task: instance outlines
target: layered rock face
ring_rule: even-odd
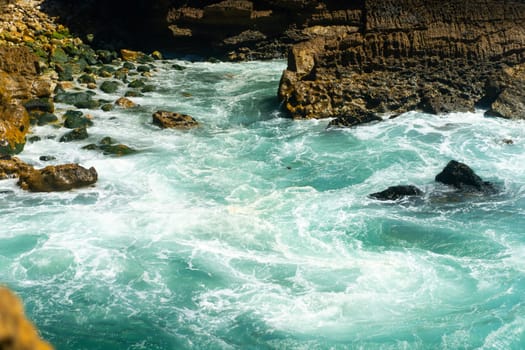
[[[500,94],[512,95],[509,79],[499,77],[504,67],[519,65],[525,61],[525,3],[518,1],[430,1],[410,0],[388,1],[368,0],[354,10],[355,15],[343,25],[308,28],[318,35],[314,38],[296,45],[290,50],[287,69],[283,75],[279,90],[279,97],[294,118],[315,118],[336,117],[332,125],[350,125],[355,116],[378,114],[394,115],[416,109],[431,113],[441,113],[473,110],[477,103],[489,105],[506,98]],[[497,105],[494,111],[507,117],[520,117]],[[518,75],[523,69],[507,69],[507,75]]]

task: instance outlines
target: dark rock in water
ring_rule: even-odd
[[[32,143],[36,142],[41,141],[41,137],[39,136],[35,136],[37,135],[33,136],[32,136],[28,138],[28,142]]]
[[[133,90],[130,90],[125,93],[125,97],[140,97],[145,96],[141,93]]]
[[[164,111],[156,111],[152,116],[153,120],[153,124],[163,128],[188,129],[198,127],[199,123],[191,116],[178,113],[174,112]]]
[[[125,83],[127,82],[127,72],[128,71],[119,69],[119,70],[116,71],[113,76],[114,78],[119,80]]]
[[[106,50],[97,50],[96,53],[100,62],[104,64],[108,64],[110,63],[114,60],[118,58],[118,56],[117,52]]]
[[[447,165],[435,178],[436,181],[447,185],[450,185],[458,189],[467,191],[472,190],[487,192],[494,192],[495,190],[494,186],[489,182],[484,181],[469,167],[465,164],[452,160]]]
[[[101,109],[106,112],[110,111],[114,109],[114,105],[110,103],[107,103],[103,105],[102,104]]]
[[[181,71],[186,69],[187,68],[178,64],[174,64],[173,63],[172,68],[176,70]]]
[[[327,127],[351,127],[356,126],[362,124],[378,121],[382,121],[382,119],[376,115],[372,113],[365,113],[367,114],[347,115],[338,117],[330,122]]]
[[[103,92],[108,93],[113,93],[117,91],[119,87],[119,82],[115,81],[105,81],[101,84],[100,88]]]
[[[87,139],[88,135],[87,131],[85,127],[80,127],[82,128],[77,128],[63,135],[59,140],[61,142],[69,142],[79,140]]]
[[[142,79],[136,79],[138,80],[134,80],[128,84],[128,87],[133,88],[142,88],[146,86],[146,84],[144,80]]]
[[[97,74],[101,77],[107,78],[112,77],[116,70],[114,67],[110,66],[103,66],[98,70]]]
[[[151,68],[149,66],[145,65],[141,65],[137,67],[137,71],[140,72],[150,72]]]
[[[136,150],[126,145],[117,143],[118,142],[110,137],[106,137],[101,139],[98,144],[90,144],[81,148],[88,150],[98,150],[102,151],[104,155],[122,156],[129,155],[137,153]]]
[[[96,83],[96,80],[92,75],[88,74],[83,74],[76,80],[80,83],[87,84],[93,83]]]
[[[134,70],[136,68],[134,64],[130,62],[124,62],[122,67],[129,70]]]
[[[510,145],[514,144],[514,141],[511,139],[504,139],[501,141],[505,144]]]
[[[45,156],[41,156],[40,155],[39,160],[47,162],[48,161],[56,160],[56,157],[52,156],[48,156],[44,155]]]
[[[89,119],[83,115],[82,111],[68,110],[64,115],[64,127],[68,128],[73,129],[90,126],[94,125],[93,124],[93,122]]]
[[[55,108],[53,102],[50,100],[46,98],[39,98],[37,99],[33,99],[25,103],[24,102],[24,106],[28,112],[38,111],[41,112],[53,113]]]
[[[57,116],[51,113],[44,113],[40,115],[39,115],[37,123],[37,125],[41,126],[57,122],[58,120]]]
[[[30,171],[21,175],[17,184],[23,189],[35,192],[67,191],[76,188],[80,188],[94,184],[98,178],[98,174],[94,168],[87,169],[77,164],[63,164],[65,165],[49,166],[42,169]]]
[[[95,93],[90,91],[69,93],[69,92],[60,91],[54,96],[54,101],[58,103],[63,103],[67,104],[72,105],[78,108],[86,108],[91,109],[99,107],[99,102],[92,99]]]
[[[398,200],[406,197],[413,196],[420,196],[424,193],[418,188],[412,185],[400,185],[398,186],[393,186],[383,191],[371,194],[369,196],[376,199],[385,201],[388,200]]]
[[[61,81],[73,81],[73,66],[70,64],[57,65],[59,64],[56,65],[56,70],[58,73],[58,80]]]
[[[141,90],[142,93],[146,93],[155,91],[155,86],[151,85],[148,85],[144,86]]]

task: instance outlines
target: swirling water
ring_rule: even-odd
[[[56,156],[54,163],[76,162],[97,168],[100,181],[93,187],[66,193],[31,194],[17,188],[13,179],[0,182],[0,280],[22,295],[28,312],[46,338],[59,349],[520,349],[525,348],[525,122],[485,118],[482,112],[431,116],[412,112],[384,122],[345,130],[326,129],[327,121],[293,121],[282,116],[275,95],[284,62],[214,63],[175,61],[187,69],[180,71],[171,69],[172,61],[159,63],[153,79],[158,90],[134,101],[142,106],[134,110],[91,111],[95,125],[90,128],[90,140],[65,145],[44,137],[65,132],[50,126],[34,128],[43,141],[28,145],[21,158],[41,167],[40,154]],[[494,182],[502,191],[491,196],[461,196],[434,182],[434,177],[452,158],[469,164],[482,178]],[[203,124],[192,131],[161,130],[151,125],[151,113],[161,108],[191,114]],[[415,184],[426,192],[423,199],[381,204],[366,195],[396,184]],[[108,135],[141,151],[135,155],[117,158],[80,148]]]

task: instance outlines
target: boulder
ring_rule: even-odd
[[[0,286],[0,345],[2,349],[9,350],[24,350],[28,349],[37,350],[53,350],[52,346],[46,342],[40,339],[39,333],[30,320],[28,320],[24,312],[24,308],[21,302],[17,296],[6,288]]]
[[[390,187],[383,191],[371,194],[369,196],[378,200],[385,201],[389,201],[387,200],[393,201],[405,198],[405,197],[418,196],[422,196],[423,192],[418,188],[412,185],[401,185],[395,186]]]
[[[83,147],[83,149],[92,150],[97,150],[102,151],[104,155],[111,155],[119,157],[122,156],[129,155],[137,153],[136,150],[126,145],[119,143],[115,140],[109,137],[106,137],[100,140],[98,144],[90,144]]]
[[[86,127],[79,127],[81,128],[76,128],[69,132],[68,132],[62,136],[59,140],[59,142],[68,142],[87,139],[89,136]]]
[[[137,51],[126,49],[121,49],[120,51],[122,59],[125,61],[137,62],[135,61],[137,61],[139,57],[144,55],[144,53]]]
[[[100,88],[103,92],[108,93],[113,93],[117,91],[119,87],[120,83],[116,81],[105,81],[101,84]]]
[[[0,156],[20,153],[23,149],[26,141],[25,137],[29,129],[30,123],[30,119],[26,110],[23,106],[15,104],[10,104],[2,105],[0,101]]]
[[[53,113],[55,108],[53,103],[54,102],[47,98],[37,98],[28,101],[23,104],[27,111],[30,112],[36,111],[41,112]]]
[[[435,177],[435,181],[452,186],[457,189],[467,191],[495,192],[494,186],[489,182],[483,181],[470,167],[463,163],[451,160],[443,170]]]
[[[509,67],[503,70],[494,83],[493,87],[496,91],[497,96],[486,113],[487,116],[492,116],[501,117],[509,119],[525,119],[525,63],[514,67]]]
[[[41,126],[58,122],[58,119],[56,115],[51,113],[44,113],[39,115],[38,116],[37,121],[37,125]]]
[[[99,102],[92,99],[95,93],[90,91],[82,92],[75,92],[71,93],[62,91],[55,94],[54,101],[57,103],[62,103],[72,105],[78,108],[86,108],[91,109],[98,108],[100,104]]]
[[[199,123],[191,116],[174,112],[166,111],[156,111],[152,116],[153,120],[153,124],[158,126],[162,128],[189,129],[194,128],[199,126]]]
[[[32,166],[29,165],[22,161],[16,157],[4,156],[0,158],[0,180],[11,178],[16,178],[20,176],[20,174],[26,173],[32,170]]]
[[[73,129],[91,126],[93,125],[93,122],[88,118],[83,115],[83,112],[75,110],[70,110],[66,111],[63,117],[64,117],[64,127],[71,129]]]
[[[30,171],[30,172],[22,174],[19,179],[18,184],[22,189],[34,192],[43,192],[66,191],[91,185],[97,181],[98,177],[96,170],[92,167],[87,169],[77,164],[63,164],[65,165],[52,166],[48,166],[42,169]]]
[[[122,97],[117,100],[116,99],[115,105],[119,106],[123,108],[132,108],[138,106],[134,102],[129,99],[125,97]]]

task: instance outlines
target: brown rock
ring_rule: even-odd
[[[38,332],[30,321],[25,316],[23,306],[21,302],[12,292],[5,288],[0,287],[0,348],[6,350],[52,350],[53,348],[46,342],[40,339]]]
[[[0,156],[5,155],[17,154],[22,151],[25,144],[25,136],[29,129],[29,116],[26,110],[23,106],[14,104],[7,104],[5,105],[0,105]]]
[[[178,113],[174,112],[164,111],[157,111],[152,116],[154,124],[162,128],[188,129],[198,127],[199,123],[191,116]]]
[[[24,76],[34,77],[39,73],[38,68],[39,66],[38,61],[38,57],[33,54],[26,46],[0,46],[0,70],[9,73],[17,73]]]
[[[16,178],[20,176],[20,174],[24,174],[29,172],[33,170],[33,167],[20,160],[19,158],[13,157],[4,157],[0,159],[0,180],[11,178]]]
[[[123,108],[132,108],[137,106],[138,105],[129,99],[124,97],[122,97],[117,100],[116,100],[115,104]]]
[[[476,103],[484,99],[488,93],[486,81],[504,64],[513,66],[525,61],[525,32],[519,25],[525,18],[525,3],[514,1],[510,4],[488,1],[481,6],[477,2],[449,1],[445,8],[440,2],[416,0],[389,1],[367,0],[361,5],[348,5],[346,14],[339,12],[335,5],[324,2],[324,8],[313,20],[335,21],[336,17],[347,26],[338,26],[327,32],[326,26],[306,28],[303,33],[315,36],[308,41],[296,45],[289,51],[288,66],[282,77],[279,90],[279,96],[285,107],[294,118],[315,118],[336,117],[342,115],[397,114],[416,109],[432,113],[473,110]],[[516,83],[501,89],[492,107],[493,113],[508,117],[521,117],[521,113],[525,108],[525,95],[518,87],[524,85],[520,79],[510,79]],[[362,11],[363,16],[354,16],[354,10]],[[515,68],[511,75],[518,75]]]
[[[94,167],[87,169],[77,164],[63,164],[65,165],[50,166],[37,170],[36,169],[27,173],[21,175],[17,184],[23,189],[35,192],[43,192],[66,191],[91,185],[97,181],[98,175]]]
[[[525,119],[525,63],[514,67],[510,67],[503,70],[500,75],[495,79],[499,80],[496,82],[497,96],[491,107],[486,114],[490,116],[495,116],[510,119]]]
[[[126,61],[133,61],[131,62],[137,61],[140,57],[144,55],[144,53],[137,51],[130,50],[126,49],[121,49],[121,51],[120,51],[122,59]]]

